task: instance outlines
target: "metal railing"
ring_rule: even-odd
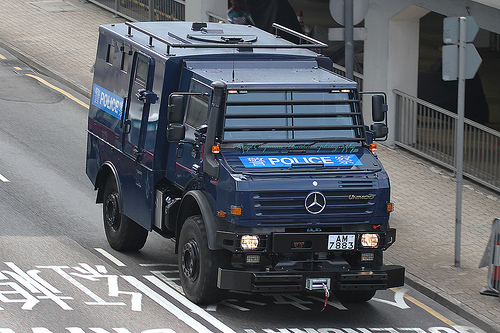
[[[185,0],[86,0],[104,8],[114,13],[115,15],[120,16],[132,21],[185,21]]]
[[[222,22],[227,23],[227,18],[225,17],[223,17],[214,13],[207,11],[206,13],[208,17],[208,22],[217,22],[215,23]]]
[[[455,149],[457,115],[454,113],[397,90],[393,90],[396,96],[396,103],[395,107],[396,119],[395,144],[411,151],[455,172],[455,165],[456,147]],[[464,175],[469,178],[482,184],[500,193],[500,132],[494,130],[465,118],[464,132]]]
[[[354,72],[354,80],[358,85],[358,87],[359,91],[363,91],[363,78],[364,80],[363,74],[357,73],[359,72]],[[346,73],[345,67],[339,65],[335,63],[333,63],[333,72],[342,76],[345,77]]]

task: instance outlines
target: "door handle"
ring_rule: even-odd
[[[126,121],[125,119],[123,133],[125,134],[129,134],[131,130],[131,121],[132,120],[128,119]]]
[[[157,95],[152,91],[148,91],[145,89],[139,89],[135,95],[139,101],[143,102],[144,103],[155,104],[158,99]]]

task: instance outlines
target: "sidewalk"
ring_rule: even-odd
[[[455,194],[456,186],[451,173],[418,158],[400,149],[395,149],[379,145],[378,155],[390,175],[392,188],[392,200],[397,208],[391,217],[391,225],[397,229],[397,241],[385,254],[387,262],[404,265],[407,271],[407,284],[441,303],[488,332],[500,332],[500,303],[498,298],[480,295],[479,291],[487,285],[487,268],[477,268],[489,239],[493,219],[500,216],[500,196],[466,181],[463,192],[461,268],[454,267],[455,234]],[[77,0],[30,1],[2,0],[0,14],[0,46],[17,56],[34,68],[45,74],[61,81],[89,98],[92,81],[92,69],[96,50],[99,25],[125,21],[92,4]]]

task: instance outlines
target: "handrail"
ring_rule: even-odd
[[[280,30],[287,33],[299,38],[300,40],[304,40],[309,42],[313,44],[305,44],[308,46],[312,48],[326,48],[329,46],[328,45],[320,41],[303,34],[296,31],[288,28],[276,23],[272,23],[272,27],[276,29],[275,31],[278,36],[277,32]]]
[[[432,104],[426,101],[395,89],[394,93],[396,98],[395,109],[396,118],[395,135],[395,144],[451,170],[455,172],[457,114]],[[500,193],[500,132],[469,119],[465,119],[464,131],[465,135],[464,160],[464,175],[473,180]]]
[[[397,89],[394,89],[393,92],[397,95],[413,100],[421,105],[425,106],[442,113],[454,119],[458,118],[457,114],[441,107],[435,105],[431,103],[408,94]],[[496,130],[486,126],[473,121],[469,119],[465,118],[464,120],[465,124],[471,125],[485,132],[493,135],[500,138],[500,132]]]
[[[294,35],[310,42],[314,42],[318,44],[250,44],[246,43],[242,44],[236,43],[221,44],[209,43],[174,43],[165,39],[162,37],[152,33],[145,29],[138,26],[135,23],[129,22],[124,23],[128,26],[128,36],[132,38],[132,28],[144,34],[150,38],[148,46],[153,47],[153,40],[156,40],[166,45],[167,45],[167,54],[170,54],[170,48],[236,48],[240,49],[243,48],[262,48],[285,49],[291,49],[298,48],[302,49],[319,48],[324,48],[329,46],[326,44],[294,31]],[[288,28],[287,28],[274,24],[284,31],[288,33]],[[179,41],[179,37],[175,38]]]

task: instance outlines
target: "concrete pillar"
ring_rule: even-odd
[[[226,17],[227,4],[227,0],[186,0],[185,3],[186,5],[185,10],[186,21],[208,22],[208,17],[207,12],[211,12],[218,15],[222,17]]]
[[[429,12],[428,10],[412,5],[396,15],[389,20],[389,31],[387,81],[388,104],[392,106],[392,111],[388,115],[389,133],[393,133],[387,143],[390,145],[394,145],[394,135],[396,132],[396,100],[393,90],[397,89],[413,96],[417,96],[418,82],[419,40],[419,22],[420,18]]]
[[[370,4],[370,8],[365,21],[365,25],[367,29],[367,39],[365,43],[364,72],[364,91],[383,91],[387,93],[389,109],[388,116],[389,133],[387,143],[389,145],[394,145],[395,123],[395,98],[392,89],[399,89],[416,97],[418,82],[419,32],[419,19],[429,11],[410,4],[412,1],[404,1],[380,0]],[[366,101],[364,111],[365,122],[371,124],[371,109]]]

